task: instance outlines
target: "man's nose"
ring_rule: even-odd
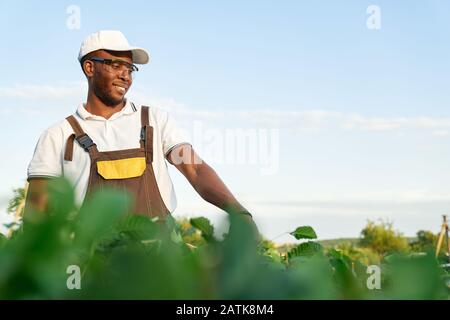
[[[132,76],[127,68],[123,68],[119,73],[118,75],[120,79],[125,81],[130,82],[132,81]]]

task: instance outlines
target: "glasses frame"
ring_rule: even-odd
[[[114,63],[119,63],[127,67],[128,73],[130,76],[134,76],[135,73],[139,70],[137,66],[133,64],[131,64],[125,61],[117,59],[110,59],[95,57],[93,57],[88,59],[88,60],[101,63],[106,64],[113,68],[112,70],[119,72],[119,70],[117,70],[111,65]]]

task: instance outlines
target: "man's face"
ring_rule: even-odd
[[[89,81],[89,85],[96,96],[107,106],[115,106],[124,101],[126,94],[132,83],[132,78],[125,69],[115,70],[109,66],[101,62],[91,61],[85,61],[85,71]],[[88,58],[99,58],[116,60],[120,60],[132,64],[132,55],[131,51],[120,52],[116,51],[111,51],[99,50],[90,54]]]

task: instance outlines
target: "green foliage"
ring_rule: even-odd
[[[418,258],[390,256],[382,265],[383,285],[387,289],[378,292],[366,289],[366,265],[350,257],[344,250],[324,249],[319,243],[312,241],[303,242],[288,250],[285,254],[280,254],[275,244],[267,240],[260,241],[254,226],[246,217],[239,215],[230,215],[230,228],[223,240],[214,239],[212,226],[206,218],[200,217],[176,222],[171,216],[165,221],[154,221],[150,217],[126,214],[131,204],[128,196],[114,190],[106,190],[93,195],[81,209],[75,208],[73,191],[66,180],[55,180],[50,187],[50,208],[45,215],[29,212],[22,227],[10,238],[0,237],[0,299],[372,299],[376,298],[389,299],[403,298],[436,299],[449,297],[442,280],[446,276],[432,255]],[[69,290],[67,268],[72,265],[80,266],[81,273],[81,290]],[[308,239],[316,232],[310,227],[302,227],[296,235]],[[186,243],[185,238],[196,239],[195,246]]]
[[[13,189],[13,196],[9,201],[7,209],[8,214],[9,213],[14,213],[22,202],[24,201],[25,195],[25,189],[23,188],[15,188],[17,189]]]
[[[177,221],[183,242],[195,248],[206,244],[206,240],[202,237],[202,232],[198,229],[191,225],[190,220],[191,219],[183,218]]]
[[[201,231],[202,236],[207,242],[211,242],[215,241],[214,236],[214,229],[210,222],[207,218],[201,217],[197,217],[199,218],[194,218],[190,219],[190,221],[191,225]]]
[[[308,241],[309,242],[302,243],[298,245],[292,249],[288,252],[288,257],[290,258],[302,256],[312,256],[317,253],[322,252],[323,248],[320,244],[316,242]]]
[[[365,265],[370,265],[379,264],[381,260],[381,256],[376,252],[372,249],[367,247],[359,247],[351,242],[344,242],[337,245],[333,248],[351,258],[351,259],[359,262]]]
[[[304,239],[316,239],[317,237],[316,233],[315,232],[312,227],[308,226],[302,226],[297,228],[295,228],[297,229],[289,234],[293,235],[297,240]]]
[[[372,221],[368,221],[367,225],[365,227],[361,232],[360,246],[370,248],[380,255],[384,255],[388,254],[392,252],[407,252],[409,248],[408,242],[406,238],[402,236],[402,234],[394,230],[391,222],[381,220],[378,224]]]
[[[417,252],[434,251],[437,243],[438,237],[438,235],[433,234],[431,231],[421,230],[417,232],[417,240],[410,243],[411,250],[414,252]],[[441,250],[445,250],[444,245],[441,249]]]
[[[5,236],[2,234],[0,234],[0,248],[5,244],[6,244],[7,239],[6,236]]]
[[[416,300],[421,299],[448,299],[448,288],[444,287],[443,280],[449,274],[438,267],[438,264],[432,253],[429,253],[421,256],[409,256],[402,254],[395,254],[390,257],[385,264],[384,271],[386,275],[386,280],[384,284],[386,294],[400,299]]]

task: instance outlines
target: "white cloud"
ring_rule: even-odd
[[[259,198],[247,199],[255,203],[294,206],[316,205],[335,204],[343,205],[352,204],[352,205],[359,204],[364,205],[375,204],[384,205],[403,204],[432,203],[450,203],[450,192],[437,192],[430,190],[406,189],[394,189],[390,190],[356,191],[347,191],[340,193],[335,191],[331,194],[319,193],[304,193],[294,198],[277,199]]]
[[[437,137],[446,137],[450,136],[450,131],[448,130],[439,130],[435,131],[431,134]]]
[[[265,128],[276,128],[289,129],[301,133],[315,133],[327,131],[395,132],[395,134],[402,134],[409,131],[422,131],[436,137],[445,137],[450,136],[450,117],[429,117],[425,116],[409,117],[370,117],[355,113],[333,112],[322,110],[307,109],[295,111],[285,110],[279,106],[274,106],[274,109],[243,109],[235,110],[214,108],[210,109],[201,109],[186,105],[173,98],[168,98],[148,95],[142,86],[136,86],[130,93],[130,98],[139,103],[148,104],[165,109],[173,114],[184,124],[194,121],[208,121],[211,125],[228,123],[232,120],[233,125],[238,126]],[[55,85],[17,84],[10,86],[0,87],[0,99],[27,100],[39,100],[41,104],[46,101],[50,104],[54,102],[73,100],[80,101],[84,99],[87,89],[86,81],[81,82],[71,82]],[[11,107],[0,107],[0,114],[8,115],[12,112]],[[24,108],[25,113],[33,110],[29,108]],[[46,112],[41,108],[38,112]]]
[[[343,115],[344,123],[343,127],[347,129],[358,129],[366,131],[389,131],[405,129],[434,129],[450,128],[450,118],[442,117],[437,118],[421,116],[422,117],[400,117],[396,118],[366,117],[356,114],[349,115]]]
[[[70,82],[57,85],[47,85],[25,84],[15,84],[11,86],[6,86],[0,87],[0,98],[3,99],[38,100],[45,100],[55,102],[53,101],[66,100],[72,98],[79,98],[85,96],[87,85],[85,82]]]

